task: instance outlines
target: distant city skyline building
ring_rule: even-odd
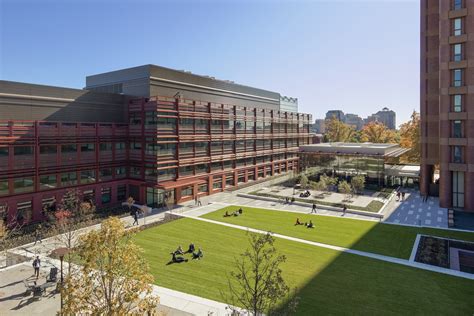
[[[386,107],[385,106],[382,110],[375,113],[371,115],[365,120],[365,124],[372,122],[378,122],[382,123],[390,129],[396,129],[396,113],[392,110]]]
[[[330,110],[326,112],[325,119],[315,119],[315,125],[313,128],[314,131],[320,133],[324,133],[320,127],[323,123],[321,121],[329,120],[330,119],[335,118],[344,123],[354,127],[357,130],[361,130],[363,126],[371,122],[378,122],[382,123],[390,129],[396,129],[396,113],[385,106],[383,109],[371,115],[364,119],[356,114],[349,113],[345,114],[342,110]]]
[[[360,116],[356,114],[352,114],[348,113],[349,114],[345,114],[345,123],[349,125],[354,127],[357,130],[361,130],[364,125],[364,121]]]
[[[325,119],[328,120],[335,118],[343,122],[345,121],[345,115],[343,111],[339,110],[329,110],[326,114],[326,115]]]
[[[316,119],[313,125],[312,130],[315,133],[324,134],[326,130],[325,125],[325,119]]]

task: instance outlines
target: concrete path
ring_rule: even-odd
[[[275,233],[272,233],[273,236],[284,239],[296,242],[308,244],[310,245],[347,253],[360,256],[368,257],[374,259],[407,266],[420,269],[441,273],[458,277],[474,280],[474,274],[466,273],[462,272],[419,263],[412,260],[408,260],[367,252],[336,246],[307,240]],[[265,234],[267,231],[260,230],[238,225],[236,225],[217,221],[195,216],[198,214],[203,215],[216,209],[215,205],[212,207],[200,207],[199,209],[180,214],[180,215],[184,217],[215,224],[242,230]]]
[[[439,207],[439,200],[435,197],[430,197],[426,203],[423,203],[422,199],[418,191],[411,190],[413,191],[408,191],[405,201],[397,201],[394,199],[390,202],[385,211],[385,216],[384,221],[389,223],[398,224],[403,224],[431,227],[444,228],[448,228],[448,220],[447,209]]]

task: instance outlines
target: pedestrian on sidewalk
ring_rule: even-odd
[[[38,242],[42,243],[41,226],[42,225],[39,225],[36,230],[35,233],[35,240],[34,245],[38,244],[36,243]]]
[[[402,201],[404,201],[405,197],[405,191],[403,191],[401,197],[402,195]]]
[[[343,212],[342,216],[345,216],[347,210],[347,206],[345,204],[343,207]]]
[[[312,208],[311,214],[312,213],[317,213],[316,210],[317,208],[315,203],[313,203]]]
[[[397,197],[397,201],[400,201],[400,195],[401,195],[399,191],[398,191],[396,195]]]
[[[197,199],[198,206],[202,206],[201,200],[198,198]]]
[[[135,224],[135,222],[137,226],[139,225],[138,220],[138,212],[137,210],[133,210],[133,215],[134,221],[132,225],[133,227]]]
[[[198,198],[196,195],[195,200],[195,206],[198,205]]]
[[[32,263],[34,270],[34,274],[38,280],[39,274],[39,272],[41,264],[41,259],[40,261],[39,256],[37,256],[35,260],[34,258],[33,265]]]

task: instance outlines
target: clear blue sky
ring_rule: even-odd
[[[145,64],[155,64],[177,69],[183,69],[278,92],[299,98],[300,111],[313,114],[313,118],[322,117],[328,109],[337,109],[366,116],[386,106],[397,112],[397,124],[407,120],[414,109],[419,110],[419,1],[358,0],[296,1],[222,1],[82,0],[0,0],[1,41],[0,62],[0,79],[78,88],[84,88],[86,75]]]

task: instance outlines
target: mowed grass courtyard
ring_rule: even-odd
[[[474,310],[474,281],[390,263],[287,240],[277,238],[275,246],[279,252],[287,256],[287,260],[282,267],[284,277],[291,287],[297,287],[300,301],[297,313],[301,315],[328,314],[432,314],[471,315]],[[221,293],[228,290],[228,273],[234,269],[234,259],[248,247],[246,232],[241,230],[187,218],[183,218],[139,232],[134,238],[137,244],[144,249],[144,255],[149,263],[156,285],[223,302]],[[171,258],[170,252],[174,251],[180,244],[185,250],[191,241],[204,250],[204,259],[199,261],[191,260],[190,254],[184,256],[190,261],[180,264],[167,264]],[[252,212],[245,206],[243,216],[227,218],[230,222],[245,226],[252,226],[239,221],[250,219]],[[272,215],[281,216],[286,212],[256,210],[253,216],[264,216],[259,211],[268,212]],[[341,239],[347,244],[365,237],[346,236]],[[345,219],[335,219],[333,226],[348,225]],[[215,216],[221,220],[225,209],[203,217]],[[311,233],[316,233],[323,216],[317,216],[316,227]],[[394,230],[388,244],[399,239]],[[292,225],[297,214],[290,214]],[[365,228],[369,234],[374,228]],[[393,253],[405,254],[402,250]],[[337,232],[331,238],[336,240]],[[307,228],[297,227],[303,231]],[[362,235],[364,230],[359,228]],[[232,210],[239,209],[234,206]]]
[[[469,241],[474,241],[474,233],[453,231],[437,229],[385,224],[373,221],[358,220],[349,218],[329,216],[320,216],[309,214],[271,210],[244,206],[228,206],[214,212],[206,214],[201,217],[213,220],[252,228],[321,243],[405,259],[409,259],[417,234],[422,234]],[[315,226],[314,230],[294,225],[297,218],[303,223],[311,220]],[[242,207],[244,212],[242,216],[223,217],[226,211],[230,214]]]

